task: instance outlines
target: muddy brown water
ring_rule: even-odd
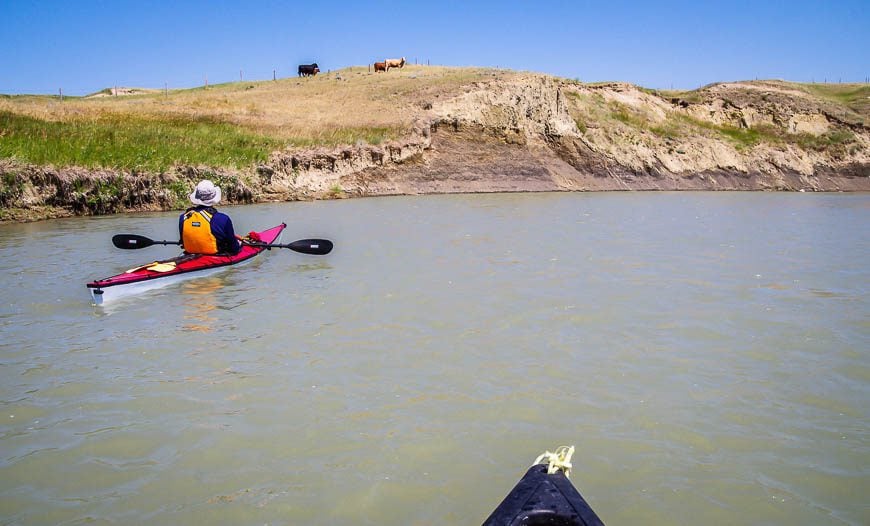
[[[607,524],[869,524],[870,436],[870,194],[684,193],[559,193],[400,197],[224,208],[242,232],[287,221],[286,242],[311,236],[333,239],[336,249],[324,258],[273,249],[248,265],[98,307],[91,306],[84,283],[176,252],[171,246],[121,252],[111,246],[111,235],[124,232],[168,240],[175,236],[175,213],[73,219],[0,226],[0,524],[481,524],[540,452],[575,444],[573,482]]]

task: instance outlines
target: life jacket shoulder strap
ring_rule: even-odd
[[[212,217],[217,213],[217,210],[211,207],[203,208],[192,207],[187,209],[184,216],[186,220],[191,217],[194,213],[198,214],[204,218],[208,222],[210,222]]]
[[[186,213],[199,210],[201,211],[203,210],[208,212],[212,215],[213,215],[217,212],[216,208],[212,207],[204,207],[194,206],[186,209],[185,212]]]

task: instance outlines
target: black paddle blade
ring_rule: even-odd
[[[118,248],[125,249],[136,249],[149,247],[156,244],[165,245],[180,245],[181,241],[156,241],[143,236],[131,234],[118,234],[112,237],[113,245]]]
[[[333,248],[333,244],[331,241],[324,239],[302,239],[283,246],[297,252],[315,255],[325,255],[331,252]]]
[[[149,247],[153,245],[154,241],[146,237],[132,234],[118,234],[112,237],[112,242],[115,247],[122,249],[136,249]]]

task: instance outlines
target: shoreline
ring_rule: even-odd
[[[386,197],[460,194],[464,195],[526,193],[646,192],[747,192],[842,193],[870,193],[870,178],[863,176],[839,177],[826,176],[824,184],[812,186],[805,185],[806,178],[799,174],[781,177],[776,187],[769,186],[762,174],[718,174],[700,174],[690,178],[666,181],[662,178],[648,177],[627,181],[608,175],[592,175],[574,182],[575,188],[557,188],[528,177],[526,173],[516,180],[506,178],[496,183],[477,178],[460,182],[436,178],[427,182],[407,183],[388,183],[392,190],[381,187],[379,192],[363,175],[356,175],[355,188],[322,195],[298,195],[278,197],[273,196],[254,198],[244,189],[230,187],[230,194],[249,197],[226,199],[218,206],[225,207],[282,202],[353,199]],[[161,206],[159,202],[129,206],[102,213],[83,213],[75,211],[83,206],[80,197],[75,199],[76,205],[58,206],[44,205],[22,208],[7,208],[1,211],[0,224],[37,222],[45,220],[120,214],[182,211],[188,206]],[[191,189],[199,179],[189,179]]]

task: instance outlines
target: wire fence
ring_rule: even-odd
[[[804,81],[780,79],[789,82],[816,84],[870,84],[870,76],[866,76],[862,79],[858,80],[847,77],[837,76],[817,78],[812,76],[809,80],[802,80]],[[431,66],[431,60],[427,58],[424,62],[415,57],[412,62],[415,66],[420,65]],[[121,91],[116,84],[109,94],[116,97],[120,95]],[[278,72],[278,68],[273,68],[272,73],[272,81],[279,81]],[[63,102],[65,96],[62,88],[58,88],[58,99]],[[244,69],[239,69],[239,82],[244,82]],[[168,82],[164,84],[163,94],[168,96],[169,89]],[[208,75],[204,75],[204,88],[208,88],[209,84]],[[759,76],[755,76],[754,81],[765,80],[775,80],[771,78],[767,79]],[[368,63],[367,68],[368,72],[372,72],[373,63]],[[342,69],[347,69],[352,72],[354,68],[353,65]],[[333,70],[327,69],[325,74],[330,74]],[[286,78],[291,78],[295,76],[291,74]],[[255,82],[260,80],[254,79],[249,79]],[[673,83],[669,88],[673,90]],[[575,78],[579,82],[579,77]],[[412,63],[408,60],[408,64]]]

